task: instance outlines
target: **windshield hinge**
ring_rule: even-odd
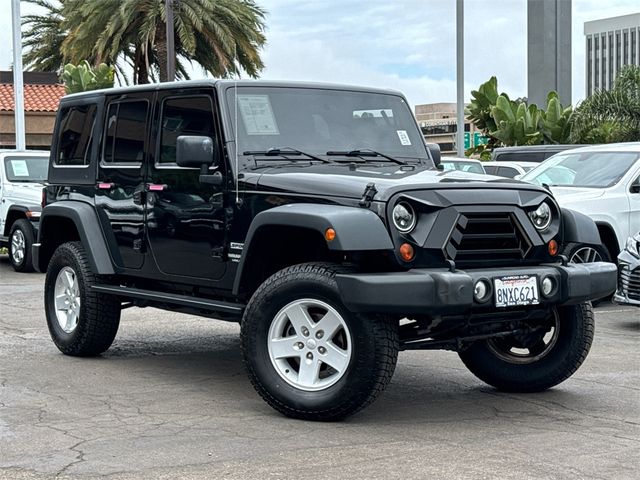
[[[363,195],[359,203],[360,207],[369,208],[377,192],[377,190],[374,183],[368,183],[364,191]]]

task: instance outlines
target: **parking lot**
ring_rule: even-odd
[[[125,309],[116,343],[102,358],[82,359],[62,356],[49,339],[43,311],[42,291],[44,275],[14,273],[5,254],[0,256],[0,478],[38,478],[256,478],[593,478],[612,479],[637,478],[640,460],[640,310],[607,304],[597,308],[597,333],[589,358],[575,376],[549,392],[531,395],[501,394],[475,379],[452,352],[401,352],[393,382],[374,406],[342,423],[312,423],[285,419],[258,398],[241,367],[237,325],[150,309]]]

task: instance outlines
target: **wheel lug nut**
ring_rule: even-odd
[[[321,346],[319,347],[318,348],[319,353],[324,354],[326,353],[326,351],[325,347]]]
[[[310,352],[308,352],[306,356],[307,359],[312,360],[313,358],[313,354]]]
[[[309,330],[305,327],[302,328],[302,333],[304,336],[308,336],[309,334]]]
[[[323,330],[319,330],[316,334],[316,338],[321,339],[324,335],[324,334]]]
[[[304,348],[304,344],[302,342],[298,342],[296,345],[297,348],[301,350],[302,349]]]

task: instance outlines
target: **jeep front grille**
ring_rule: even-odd
[[[640,267],[630,271],[629,265],[624,264],[620,264],[619,285],[619,290],[630,299],[640,301]]]
[[[460,264],[482,261],[486,263],[495,260],[520,260],[525,258],[531,246],[518,221],[512,213],[466,213],[460,214],[445,249],[448,258]]]

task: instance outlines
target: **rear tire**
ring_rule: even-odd
[[[68,242],[59,246],[50,261],[45,280],[45,308],[49,332],[57,348],[64,354],[74,356],[95,356],[107,350],[111,345],[118,330],[120,318],[120,303],[115,297],[94,292],[91,287],[100,282],[100,277],[92,273],[84,248],[80,242]]]
[[[556,329],[545,348],[537,348],[535,342],[528,346],[521,344],[518,340],[511,337],[478,341],[459,353],[461,360],[476,377],[501,391],[522,393],[543,391],[562,382],[571,376],[581,365],[589,352],[594,337],[594,319],[591,305],[588,303],[558,308],[556,319],[553,324]],[[518,350],[528,350],[529,354],[514,353]]]
[[[34,242],[34,234],[32,225],[27,219],[19,219],[14,222],[11,228],[9,238],[9,246],[8,248],[10,261],[15,271],[20,272],[30,272],[34,271],[31,249]]]
[[[243,358],[252,384],[265,401],[275,409],[289,417],[310,420],[330,421],[342,419],[359,411],[374,401],[390,381],[395,368],[399,346],[397,326],[389,319],[381,316],[353,314],[342,304],[334,276],[344,271],[342,266],[310,263],[288,267],[278,272],[265,281],[253,295],[245,311],[241,326],[241,335]]]

